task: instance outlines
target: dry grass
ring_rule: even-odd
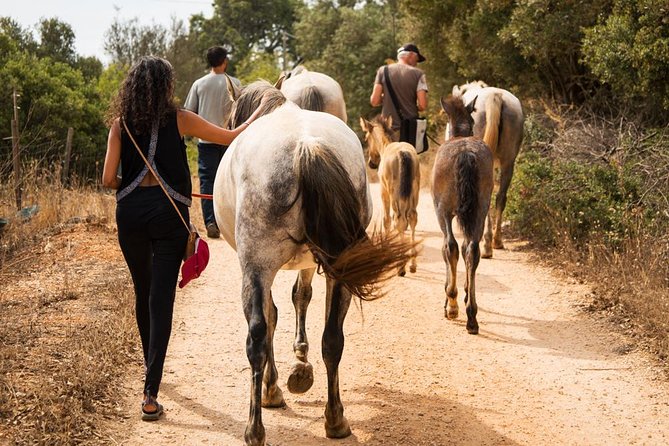
[[[586,111],[563,108],[544,104],[534,118],[535,126],[530,125],[530,137],[526,138],[524,150],[532,150],[551,160],[577,160],[587,166],[599,165],[616,171],[620,179],[635,183],[638,191],[625,204],[625,209],[620,219],[626,233],[620,242],[612,245],[603,234],[591,233],[584,247],[567,236],[567,223],[564,218],[553,219],[551,227],[557,241],[556,247],[546,254],[550,262],[566,272],[592,285],[594,298],[588,309],[602,312],[613,320],[616,326],[636,339],[639,346],[649,351],[666,364],[669,373],[669,256],[669,194],[669,150],[669,129],[643,129],[622,118],[606,119]],[[549,211],[543,210],[544,218],[551,213],[550,203],[545,203]],[[565,183],[565,188],[578,186]]]
[[[11,220],[0,236],[0,421],[0,444],[33,445],[107,444],[114,443],[101,428],[105,419],[121,421],[123,414],[116,402],[118,381],[130,363],[140,364],[133,310],[133,295],[128,274],[119,251],[113,226],[108,224],[112,219],[114,198],[86,187],[63,188],[58,179],[58,175],[27,169],[31,174],[24,182],[24,206],[36,205],[40,208],[32,218],[25,220],[15,213],[12,181],[4,182],[0,190],[0,215]]]

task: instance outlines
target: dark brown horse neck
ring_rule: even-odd
[[[441,103],[449,119],[451,138],[464,137],[469,137],[473,135],[473,119],[471,116],[470,112],[463,102],[462,96],[450,96]]]

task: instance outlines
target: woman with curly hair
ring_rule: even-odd
[[[135,310],[143,350],[145,369],[144,397],[142,404],[142,419],[148,421],[157,420],[164,410],[157,400],[170,335],[177,278],[188,237],[188,233],[175,209],[159,185],[159,181],[163,183],[185,221],[189,221],[189,207],[191,203],[191,179],[183,136],[188,135],[228,145],[258,116],[262,106],[246,121],[233,130],[228,130],[212,124],[194,113],[177,107],[174,103],[174,72],[169,62],[161,58],[149,56],[142,58],[130,69],[110,110],[109,121],[110,129],[102,179],[103,186],[115,189],[117,203],[116,216],[119,243],[132,277],[136,299]],[[133,137],[159,178],[154,177],[132,142]],[[116,175],[120,164],[121,176]]]

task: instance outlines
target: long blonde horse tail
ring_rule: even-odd
[[[491,95],[486,102],[485,108],[486,124],[483,140],[493,153],[496,153],[499,139],[499,134],[501,122],[501,116],[503,101],[502,93],[496,92]]]
[[[367,235],[361,215],[364,214],[360,195],[353,184],[347,171],[332,149],[320,143],[317,138],[307,138],[299,142],[295,153],[294,168],[298,179],[304,219],[306,241],[319,265],[327,276],[340,282],[354,294],[363,299],[370,299],[380,297],[379,285],[401,266],[407,262],[412,245],[401,240],[397,234],[374,234],[371,238]]]

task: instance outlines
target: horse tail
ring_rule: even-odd
[[[332,150],[321,144],[313,137],[298,143],[294,163],[294,167],[299,183],[305,227],[305,237],[317,263],[327,276],[340,282],[354,294],[365,300],[380,297],[379,285],[402,265],[406,264],[412,244],[402,241],[397,234],[374,234],[371,238],[367,235],[362,217],[364,212],[359,191],[355,188],[347,171]]]
[[[477,222],[479,203],[478,204],[479,173],[475,153],[464,151],[457,154],[456,165],[456,176],[458,205],[455,213],[458,219],[459,224],[468,240],[473,239]]]
[[[324,101],[323,97],[321,93],[316,87],[312,86],[308,86],[301,91],[299,99],[297,105],[301,108],[306,110],[317,111],[323,111],[324,107]]]
[[[410,197],[412,189],[413,179],[413,160],[410,153],[406,151],[399,151],[400,159],[400,197],[405,199]]]
[[[501,93],[497,92],[492,94],[486,102],[485,108],[486,124],[483,140],[490,149],[492,153],[496,153],[502,123],[501,122],[501,114],[503,103],[503,98]]]

